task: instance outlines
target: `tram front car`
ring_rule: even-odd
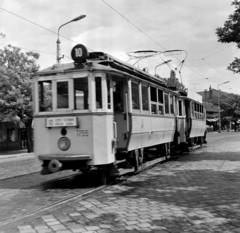
[[[42,174],[47,174],[56,172],[67,169],[86,171],[92,166],[100,166],[113,163],[115,160],[115,140],[113,119],[112,86],[112,82],[107,76],[105,71],[97,68],[92,61],[87,63],[87,59],[89,55],[87,49],[82,45],[78,45],[73,48],[72,53],[73,63],[69,64],[56,65],[36,73],[33,78],[34,88],[34,121],[35,155],[42,163]],[[108,70],[107,65],[104,70]]]

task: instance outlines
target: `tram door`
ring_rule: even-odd
[[[126,149],[127,145],[127,124],[126,109],[127,103],[126,105],[126,100],[127,84],[125,80],[117,79],[118,78],[113,79],[113,102],[114,120],[115,124],[116,122],[117,134],[117,148],[118,150],[122,150]]]

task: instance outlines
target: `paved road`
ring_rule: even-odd
[[[240,136],[240,132],[236,133],[228,133],[209,135],[209,141],[213,142],[207,146],[192,152],[179,158],[132,177],[120,184],[108,186],[98,191],[84,197],[75,198],[63,204],[46,210],[21,220],[2,227],[0,232],[13,233],[17,232],[26,233],[39,233],[56,232],[63,233],[86,232],[159,232],[166,233],[189,232],[222,232],[226,233],[235,232],[240,232]],[[50,192],[54,199],[54,194],[57,190]],[[16,198],[18,191],[16,188]],[[41,197],[35,196],[36,199]]]

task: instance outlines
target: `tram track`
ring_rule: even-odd
[[[66,195],[58,200],[48,203],[40,207],[33,208],[23,213],[16,214],[7,219],[3,220],[5,221],[0,222],[0,226],[4,226],[21,221],[25,218],[41,213],[42,211],[46,211],[50,209],[58,206],[78,198],[83,198],[90,194],[103,189],[107,186],[105,185],[100,185],[102,186],[97,186],[81,188],[76,188],[76,189],[78,193],[74,193],[70,195]],[[81,172],[76,174],[73,174],[50,180],[41,183],[28,185],[21,187],[19,187],[19,191],[38,190],[45,191],[49,189],[47,188],[57,182],[64,182],[67,180],[72,180],[77,179],[78,176],[82,176]],[[149,166],[144,167],[144,168],[136,173],[132,171],[132,172],[123,175],[119,178],[114,180],[114,182],[111,182],[110,185],[117,184],[119,184],[125,180],[129,177],[131,177],[152,168],[153,167],[159,165],[157,164],[168,162],[169,160],[166,160],[162,161],[157,161],[159,162],[153,164],[149,163]],[[231,138],[231,136],[227,137],[218,139],[216,138],[211,138],[214,139],[207,143],[211,145],[212,145],[216,143],[218,144],[227,139]],[[170,159],[170,160],[174,160],[176,157],[174,157]],[[9,193],[9,190],[5,191]],[[178,155],[180,156],[176,156],[179,157],[182,155]]]
[[[23,219],[33,215],[47,210],[58,206],[72,200],[83,197],[93,192],[98,191],[104,188],[105,186],[106,185],[102,185],[102,186],[90,188],[79,194],[73,195],[69,197],[59,201],[51,203],[51,204],[35,209],[24,214],[25,215],[20,214],[12,216],[11,218],[5,221],[1,222],[0,221],[0,226],[4,226],[21,220],[22,221]]]
[[[88,195],[92,193],[100,190],[107,186],[105,185],[99,185],[101,186],[96,186],[87,188],[79,189],[79,193],[74,193],[73,195],[69,195],[66,197],[61,198],[61,199],[50,203],[39,208],[33,208],[23,214],[17,214],[12,216],[4,221],[0,222],[0,226],[4,226],[21,221],[25,218],[39,213],[43,211],[46,211],[50,209],[58,206],[72,200],[79,198],[83,198]],[[51,186],[52,185],[56,182],[62,182],[60,181],[70,180],[82,175],[81,173],[77,173],[79,174],[74,174],[55,179],[38,184],[37,184],[26,186],[19,188],[19,191],[35,190],[36,192],[36,189],[43,190],[47,190],[47,186]],[[121,183],[129,177],[131,177],[140,173],[154,166],[155,166],[161,162],[164,162],[168,160],[162,161],[158,160],[157,163],[152,163],[148,161],[147,166],[143,167],[143,169],[137,172],[131,171],[130,172],[120,176],[120,177],[109,183],[109,185],[119,184]],[[6,191],[9,192],[9,190]]]

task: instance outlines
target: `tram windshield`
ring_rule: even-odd
[[[68,81],[58,81],[57,84],[57,107],[58,109],[69,108],[69,102],[68,85]]]
[[[52,81],[48,80],[50,81],[41,81],[40,80],[38,89],[39,91],[39,111],[52,111]]]
[[[88,98],[88,79],[87,77],[85,78],[78,78],[74,79],[74,109],[76,110],[80,110],[89,109]]]

